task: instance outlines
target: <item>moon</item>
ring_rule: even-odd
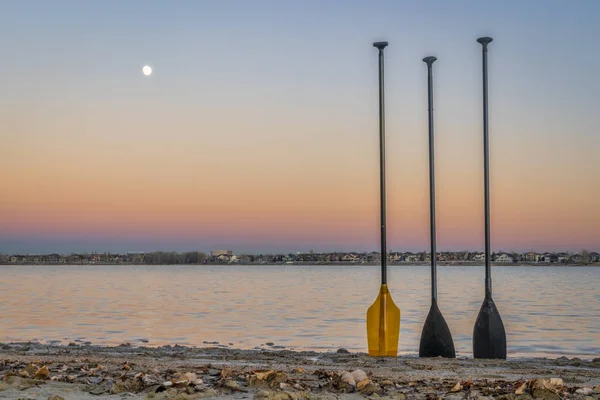
[[[150,76],[152,73],[152,68],[150,66],[146,65],[144,67],[143,65],[142,71],[145,76]]]

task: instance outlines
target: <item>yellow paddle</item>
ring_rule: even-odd
[[[368,308],[366,321],[367,325],[368,351],[369,356],[397,356],[400,324],[400,311],[393,301],[387,285],[386,218],[385,191],[385,144],[384,103],[384,60],[383,49],[389,44],[386,42],[377,42],[373,44],[379,51],[379,92],[380,158],[380,186],[381,218],[381,271],[382,283],[377,300]]]

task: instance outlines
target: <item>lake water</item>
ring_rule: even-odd
[[[0,266],[0,342],[35,340],[42,342],[58,341],[62,343],[87,341],[103,345],[116,345],[126,342],[149,345],[177,344],[201,347],[212,341],[238,348],[269,348],[266,343],[291,349],[334,350],[340,347],[366,352],[365,312],[377,296],[380,284],[380,266],[237,266]],[[509,357],[558,356],[600,357],[600,268],[570,267],[493,267],[493,296],[505,324]],[[484,295],[484,267],[443,266],[438,268],[439,306],[453,334],[457,356],[472,356],[472,335],[473,325]],[[416,355],[422,326],[430,305],[430,274],[428,266],[389,266],[388,283],[394,300],[401,310],[400,353]]]

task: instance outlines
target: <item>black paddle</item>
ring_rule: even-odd
[[[440,356],[450,358],[455,358],[455,350],[450,330],[437,304],[436,243],[435,208],[434,152],[433,109],[433,88],[432,65],[436,60],[436,57],[427,57],[422,60],[427,64],[428,76],[428,112],[429,134],[429,167],[430,189],[430,218],[431,262],[431,277],[432,299],[431,306],[423,328],[420,342],[419,353],[419,357],[436,357]]]
[[[485,297],[476,320],[473,333],[473,352],[474,358],[500,359],[506,359],[506,335],[502,320],[492,297],[491,265],[490,254],[491,250],[490,235],[489,177],[488,99],[487,45],[494,39],[487,37],[482,37],[476,40],[482,45],[483,73],[483,131],[484,153],[484,192],[485,214]]]

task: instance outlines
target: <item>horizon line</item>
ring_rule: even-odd
[[[26,253],[18,252],[7,253],[0,251],[0,255],[24,256],[59,255],[96,254],[113,254],[117,255],[124,254],[144,254],[161,252],[178,254],[194,252],[209,255],[213,252],[217,252],[230,251],[235,254],[232,249],[217,249],[208,251],[198,250],[187,250],[183,251],[169,250],[136,251],[116,252],[111,251],[55,252]],[[239,252],[238,255],[274,255],[297,254],[333,254],[337,253],[342,254],[373,254],[371,253],[380,254],[380,251],[318,251],[308,250],[310,251],[282,252]],[[590,250],[583,247],[579,252],[569,251],[544,251],[530,250],[526,251],[498,250],[492,250],[491,254],[503,253],[512,254],[525,254],[529,253],[544,254],[579,254],[585,251],[589,253],[600,253],[600,250]],[[436,254],[447,253],[486,253],[482,250],[460,250],[454,251],[446,250],[436,251]],[[387,254],[404,254],[408,253],[415,254],[431,254],[431,251],[411,251],[409,250],[395,251],[388,250]]]

